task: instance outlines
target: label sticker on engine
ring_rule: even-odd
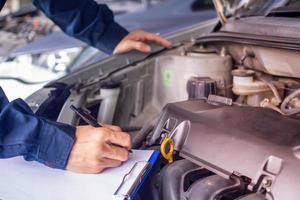
[[[164,86],[167,87],[171,87],[173,84],[173,74],[171,70],[165,70],[163,74],[163,78]]]

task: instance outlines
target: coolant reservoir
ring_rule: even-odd
[[[173,102],[184,100],[188,100],[187,85],[188,80],[192,77],[208,77],[216,81],[217,85],[217,93],[219,94],[228,96],[230,93],[230,88],[232,81],[231,77],[232,63],[232,58],[228,55],[220,55],[216,53],[210,53],[189,53],[186,55],[165,55],[157,58],[155,68],[153,85],[154,83],[154,92],[153,96],[155,105],[162,107],[168,103]]]

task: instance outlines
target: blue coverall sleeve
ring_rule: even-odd
[[[47,120],[39,117],[35,115],[24,101],[20,99],[15,100],[9,103],[1,88],[0,89],[0,158],[8,158],[16,156],[24,156],[25,160],[34,160],[54,168],[65,169],[69,155],[75,139],[75,127]]]
[[[106,53],[111,54],[117,45],[128,33],[128,31],[114,21],[114,17],[112,12],[107,6],[102,4],[98,4],[93,0],[34,0],[34,4],[41,10],[55,23],[65,32],[70,35],[87,43],[92,46],[96,47]]]

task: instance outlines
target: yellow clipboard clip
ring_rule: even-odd
[[[169,163],[172,163],[174,159],[173,158],[175,147],[175,143],[171,136],[166,136],[163,140],[161,144],[160,149],[162,156],[167,160],[168,160]]]

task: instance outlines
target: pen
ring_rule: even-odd
[[[76,115],[77,115],[83,120],[90,125],[94,127],[103,127],[103,125],[96,120],[98,119],[96,119],[85,109],[81,108],[77,108],[73,105],[70,106],[70,107],[72,111],[74,111]],[[124,148],[125,147],[115,144],[111,144],[118,147]],[[131,153],[132,153],[132,150],[127,150]]]

